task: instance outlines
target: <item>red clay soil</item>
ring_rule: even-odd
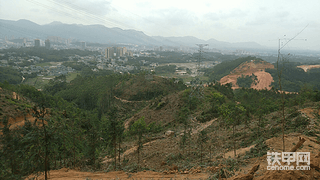
[[[274,67],[273,65],[269,63],[264,61],[256,63],[255,60],[250,61],[252,62],[247,62],[240,65],[236,68],[228,75],[224,77],[220,80],[220,83],[223,84],[232,83],[233,89],[236,89],[240,87],[237,84],[237,78],[242,76],[241,75],[247,76],[245,75],[251,75],[253,74],[257,76],[258,81],[256,85],[253,84],[251,87],[252,88],[260,90],[262,89],[266,89],[270,90],[271,88],[270,86],[273,81],[273,79],[270,73],[265,72],[265,69],[270,68],[268,69],[273,69]]]

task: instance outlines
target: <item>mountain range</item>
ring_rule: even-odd
[[[130,44],[152,46],[183,46],[194,47],[200,43],[209,44],[209,48],[224,49],[234,49],[238,48],[245,49],[245,48],[252,49],[262,49],[267,48],[255,42],[244,42],[232,43],[215,40],[216,39],[203,40],[192,36],[178,37],[149,36],[141,31],[131,30],[125,30],[118,28],[109,28],[102,25],[92,25],[70,24],[66,24],[56,21],[49,24],[40,25],[28,20],[23,19],[16,21],[0,19],[0,37],[5,38],[3,37],[28,38],[32,39],[36,38],[45,39],[49,36],[58,36],[67,39],[71,38],[80,41],[105,44]]]

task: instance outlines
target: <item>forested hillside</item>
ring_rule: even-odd
[[[275,69],[266,69],[266,72],[269,72],[272,76],[274,80],[272,84],[275,88],[279,89],[279,73],[281,73],[281,81],[282,87],[284,91],[293,92],[298,92],[302,89],[307,88],[309,88],[320,91],[320,69],[311,69],[306,72],[302,69],[296,67],[300,65],[300,63],[292,62],[287,62],[283,64],[279,64],[278,71],[275,63]]]
[[[11,68],[13,67],[0,67],[0,82],[4,83],[6,81],[11,84],[17,84],[21,83],[22,79],[22,72],[21,74],[18,70]]]
[[[144,72],[134,74],[122,73],[92,72],[79,74],[76,78],[67,83],[66,76],[58,76],[50,80],[41,92],[32,86],[21,84],[0,83],[0,179],[24,179],[29,176],[36,176],[49,171],[58,171],[62,168],[69,168],[73,171],[116,171],[120,170],[131,173],[142,171],[156,171],[165,175],[173,174],[177,175],[203,172],[213,179],[228,178],[238,174],[242,168],[244,173],[257,161],[262,161],[268,150],[273,149],[281,152],[282,142],[286,142],[286,150],[297,142],[291,139],[292,133],[305,138],[313,139],[312,144],[301,146],[301,150],[312,152],[312,158],[320,149],[315,145],[319,138],[320,92],[308,86],[299,89],[299,93],[287,94],[280,92],[275,88],[259,90],[245,87],[233,90],[231,84],[212,83],[187,86],[177,79],[160,77]],[[258,66],[263,60],[254,58],[258,62],[252,61],[253,56],[239,59],[219,67],[218,72],[234,71],[241,64],[246,67],[249,62]],[[299,73],[306,76],[309,84],[315,83],[312,78],[318,71],[311,71],[304,74],[292,66],[292,68],[283,68],[283,77],[287,78]],[[261,167],[257,176],[267,175],[266,171]],[[268,69],[272,74],[277,72],[272,69]],[[300,172],[308,175],[308,172]]]

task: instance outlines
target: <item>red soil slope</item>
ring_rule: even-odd
[[[252,62],[247,62],[240,65],[226,76],[221,79],[220,82],[222,84],[232,83],[233,89],[236,89],[240,87],[236,84],[237,82],[237,78],[242,76],[241,75],[247,76],[245,75],[251,75],[253,74],[257,76],[258,81],[256,85],[253,84],[251,87],[252,88],[260,90],[262,89],[266,89],[270,90],[271,88],[270,86],[273,81],[273,79],[270,73],[265,72],[265,69],[269,68],[272,69],[275,67],[273,65],[265,61],[257,62],[254,60],[250,61]]]

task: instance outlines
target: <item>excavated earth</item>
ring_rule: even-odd
[[[297,66],[297,67],[302,69],[306,72],[310,69],[316,68],[320,68],[320,65],[300,65],[302,66]]]
[[[271,90],[270,84],[274,81],[273,78],[270,73],[266,72],[265,73],[265,69],[273,69],[274,67],[275,66],[265,61],[262,61],[256,62],[256,60],[253,60],[249,62],[246,62],[240,65],[232,71],[231,70],[230,74],[221,78],[220,83],[223,84],[232,83],[232,88],[234,89],[238,89],[239,87],[237,84],[237,78],[243,76],[241,75],[247,76],[247,75],[251,76],[253,74],[258,77],[257,78],[258,80],[257,84],[252,84],[251,87],[252,88],[260,90],[265,89]]]

